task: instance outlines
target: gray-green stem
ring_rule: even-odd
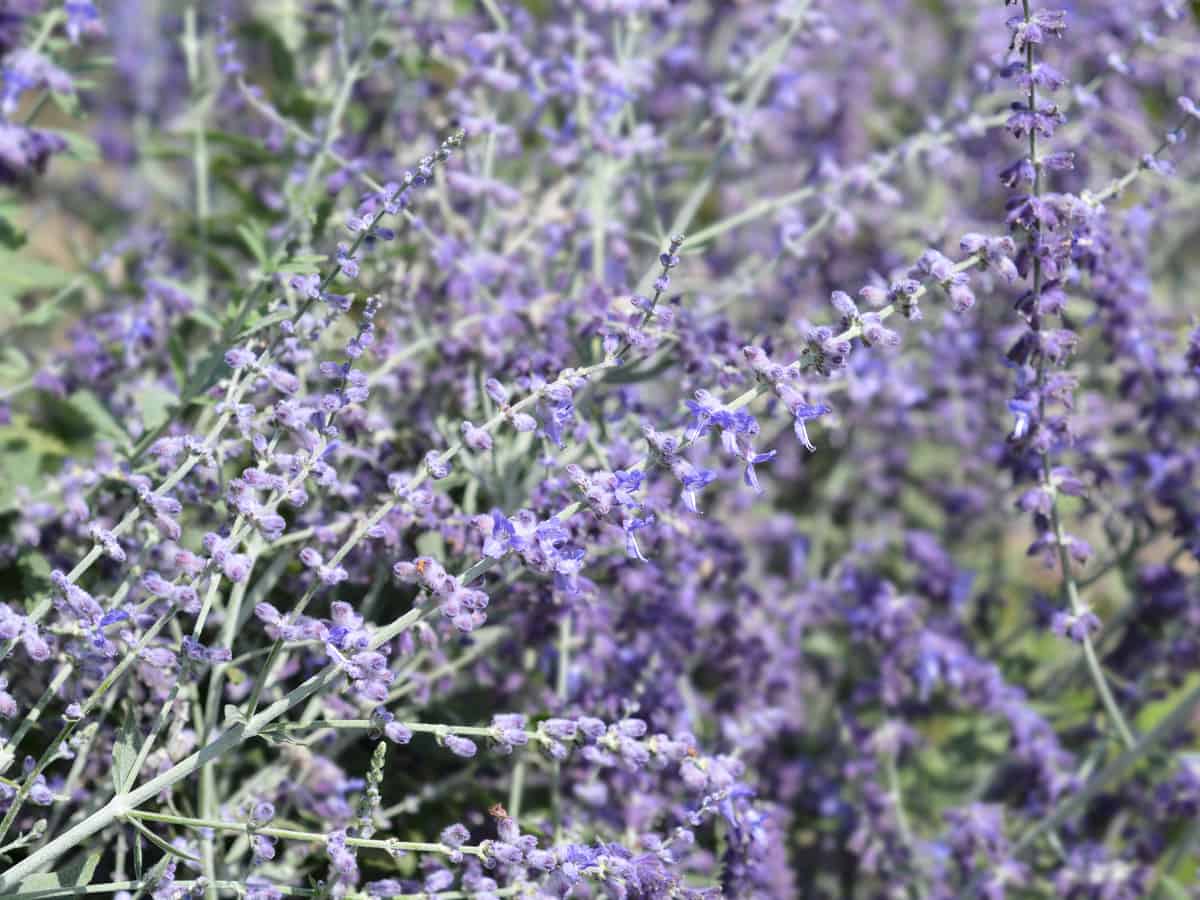
[[[1050,497],[1052,531],[1060,564],[1062,583],[1061,590],[1074,614],[1078,616],[1086,612],[1074,576],[1058,503],[1058,493],[1052,481],[1049,449],[1044,449],[1040,453],[1042,487]],[[1126,747],[1131,749],[1136,743],[1133,733],[1120,710],[1101,667],[1090,636],[1085,634],[1082,642],[1089,673],[1103,706]],[[1029,127],[1029,158],[1034,170],[1033,195],[1039,198],[1042,188],[1042,163],[1038,156],[1037,128]],[[1033,76],[1035,63],[1033,42],[1027,42],[1025,46],[1026,70],[1030,78],[1027,100],[1031,114],[1035,114],[1037,107],[1037,89]],[[1037,309],[1042,287],[1042,267],[1041,258],[1036,246],[1032,255],[1032,287],[1034,315],[1040,317]],[[1044,422],[1046,406],[1044,387],[1047,374],[1047,358],[1043,354],[1038,358],[1037,375],[1039,422]],[[1040,225],[1031,232],[1030,241],[1036,245],[1041,240]],[[1027,23],[1031,20],[1030,0],[1023,0],[1024,16]]]

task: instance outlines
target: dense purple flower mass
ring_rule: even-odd
[[[1200,4],[1161,0],[1043,5],[1040,1],[622,0],[260,0],[0,0],[0,896],[155,898],[747,898],[1180,898],[1200,895],[1200,266],[1200,169],[1190,136],[1200,125]]]

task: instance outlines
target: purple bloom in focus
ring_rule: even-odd
[[[815,452],[815,447],[810,441],[806,426],[807,422],[832,412],[832,408],[828,404],[820,403],[815,404],[799,403],[789,409],[794,418],[794,432],[808,452]]]
[[[1083,607],[1078,613],[1058,611],[1054,614],[1051,624],[1051,630],[1061,637],[1067,637],[1076,642],[1081,643],[1101,628],[1101,621],[1089,608]]]

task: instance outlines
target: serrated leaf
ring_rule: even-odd
[[[127,706],[119,735],[112,752],[112,774],[114,787],[116,794],[122,794],[131,786],[136,774],[134,770],[140,746],[141,740],[131,707]]]
[[[157,428],[168,420],[171,411],[177,403],[177,398],[174,393],[158,385],[152,385],[138,390],[135,401],[142,419],[143,425],[147,430]]]
[[[54,872],[34,874],[22,880],[18,885],[16,897],[21,897],[26,893],[71,887],[84,887],[91,883],[102,856],[101,852],[97,851],[78,859]]]

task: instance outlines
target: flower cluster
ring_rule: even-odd
[[[486,622],[486,610],[489,598],[484,591],[465,586],[461,579],[447,572],[441,564],[429,557],[420,557],[413,561],[400,561],[393,566],[393,573],[398,579],[418,583],[429,591],[437,600],[440,612],[447,619],[460,631],[469,632]]]
[[[390,3],[0,0],[0,517],[0,897],[72,892],[127,897],[502,898],[1105,897],[1185,896],[1196,876],[1200,679],[1200,334],[1195,313],[1200,19],[1188,4],[1166,0],[1050,5],[1033,0],[865,4],[811,0]]]

